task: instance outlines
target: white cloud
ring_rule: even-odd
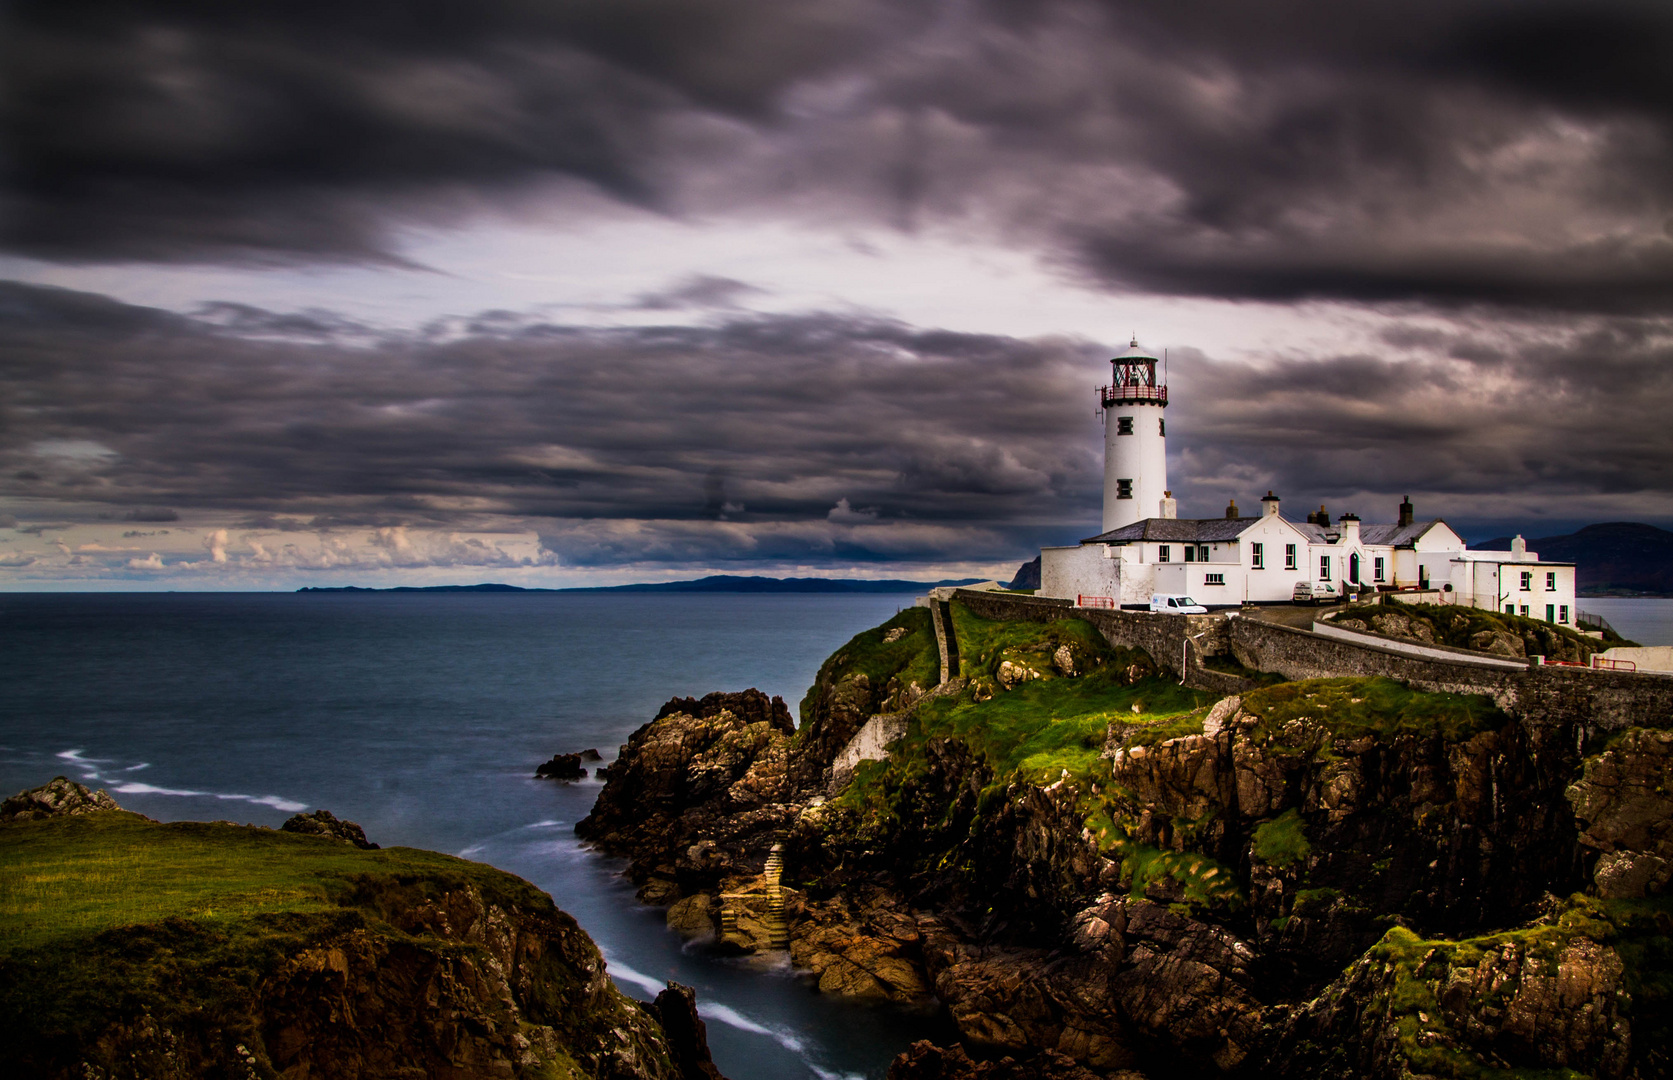
[[[128,569],[145,570],[163,570],[165,565],[160,554],[152,551],[149,556],[143,559],[137,557],[128,560],[127,565]]]

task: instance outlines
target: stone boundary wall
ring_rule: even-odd
[[[1075,617],[1093,623],[1113,645],[1144,649],[1158,664],[1180,677],[1182,648],[1188,635],[1193,638],[1185,682],[1197,688],[1234,693],[1250,685],[1242,679],[1201,667],[1199,657],[1230,654],[1248,669],[1278,673],[1291,680],[1348,676],[1384,676],[1430,691],[1489,695],[1507,711],[1536,714],[1611,730],[1630,726],[1673,727],[1673,676],[1544,666],[1505,668],[1464,660],[1407,655],[1385,646],[1326,637],[1306,630],[1243,617],[1157,615],[1101,609],[1076,609],[1068,600],[959,591],[957,599],[980,617],[1005,621],[1050,621]]]

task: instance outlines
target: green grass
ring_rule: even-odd
[[[888,695],[891,681],[902,691],[915,682],[925,692],[938,684],[940,675],[939,652],[930,612],[925,608],[913,607],[902,611],[878,626],[857,635],[826,660],[800,704],[801,731],[806,730],[825,687],[853,674],[864,674],[869,682],[874,710]],[[884,641],[891,630],[904,629],[906,634],[893,642]]]
[[[116,927],[183,918],[214,928],[258,914],[305,913],[339,909],[364,875],[398,875],[474,883],[507,903],[550,905],[543,893],[490,868],[437,853],[404,848],[363,851],[347,845],[275,830],[190,822],[160,825],[117,812],[0,826],[0,954],[68,937],[86,936]]]
[[[1258,826],[1253,830],[1251,852],[1270,866],[1285,867],[1305,860],[1311,853],[1311,845],[1306,837],[1305,826],[1298,809],[1292,807],[1277,817]]]
[[[1259,718],[1252,737],[1265,742],[1284,744],[1309,735],[1289,726],[1314,727],[1312,739],[1324,735],[1354,738],[1370,735],[1386,740],[1405,735],[1439,735],[1448,741],[1462,741],[1484,730],[1496,729],[1508,721],[1506,715],[1486,696],[1423,692],[1387,678],[1344,677],[1287,683],[1250,692],[1243,699],[1243,709]]]
[[[1114,649],[1091,624],[1079,619],[1067,619],[1045,622],[988,620],[976,615],[955,600],[950,606],[962,675],[967,678],[985,680],[994,678],[1001,663],[1007,659],[1038,672],[1043,681],[1058,677],[1052,658],[1059,647],[1067,645],[1075,655],[1078,667],[1085,671],[1109,664],[1134,651]],[[1142,653],[1135,653],[1147,663],[1150,659]]]

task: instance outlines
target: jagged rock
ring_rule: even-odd
[[[790,950],[792,962],[815,973],[820,991],[850,997],[911,1002],[929,995],[930,985],[919,958],[920,937],[915,919],[886,897],[873,892],[867,905],[856,906],[842,895],[824,903],[801,905],[793,924]]]
[[[535,774],[536,778],[542,778],[564,780],[579,779],[587,777],[587,771],[580,763],[582,759],[580,753],[555,754],[549,761],[537,767]]]
[[[1606,898],[1632,899],[1662,894],[1673,875],[1673,732],[1634,729],[1623,734],[1610,749],[1585,761],[1581,778],[1564,793],[1582,827],[1579,838],[1582,845],[1600,854],[1593,873],[1594,891]]]
[[[667,911],[666,920],[668,926],[687,938],[702,938],[714,936],[715,903],[713,897],[705,893],[699,893],[674,902]]]
[[[1051,1050],[1027,1057],[1020,1061],[1007,1057],[994,1061],[973,1061],[962,1046],[940,1047],[923,1039],[893,1059],[885,1080],[1104,1080],[1098,1075],[1083,1067],[1070,1058]],[[1107,1075],[1109,1080],[1144,1080],[1143,1075],[1129,1070]]]
[[[364,850],[379,850],[379,845],[368,841],[361,826],[353,822],[336,818],[330,811],[322,809],[314,812],[294,815],[280,826],[281,831],[324,837],[342,842]]]
[[[122,809],[104,789],[94,790],[60,775],[45,785],[24,791],[6,799],[0,806],[0,822],[21,821]]]
[[[706,1026],[697,1012],[695,992],[689,987],[670,981],[655,999],[652,1008],[659,1019],[668,1044],[671,1057],[681,1080],[726,1080],[713,1063],[706,1039]]]
[[[1059,673],[1066,677],[1075,677],[1080,673],[1076,664],[1074,651],[1067,643],[1059,646],[1053,655],[1053,664]]]
[[[888,631],[883,638],[884,644],[891,644],[900,640],[907,636],[909,632],[907,628],[903,627],[895,627]]]
[[[1502,630],[1482,630],[1470,636],[1470,649],[1513,658],[1525,658],[1527,654],[1526,645],[1521,637]]]
[[[588,748],[579,752],[579,758],[583,761],[601,761],[602,757],[596,748]]]

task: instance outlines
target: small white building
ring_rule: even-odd
[[[1442,520],[1417,521],[1410,498],[1401,501],[1395,522],[1366,524],[1350,513],[1333,523],[1324,508],[1297,524],[1282,517],[1279,497],[1268,491],[1258,517],[1242,517],[1233,502],[1222,519],[1179,519],[1166,479],[1165,420],[1167,389],[1156,378],[1157,358],[1134,343],[1112,360],[1114,379],[1098,391],[1105,418],[1104,532],[1073,545],[1042,549],[1040,595],[1069,599],[1085,606],[1147,607],[1152,594],[1188,595],[1207,607],[1290,601],[1299,582],[1330,583],[1338,594],[1373,590],[1412,602],[1453,603],[1485,608],[1573,626],[1576,612],[1574,564],[1542,562],[1517,536],[1510,552],[1475,552]]]

